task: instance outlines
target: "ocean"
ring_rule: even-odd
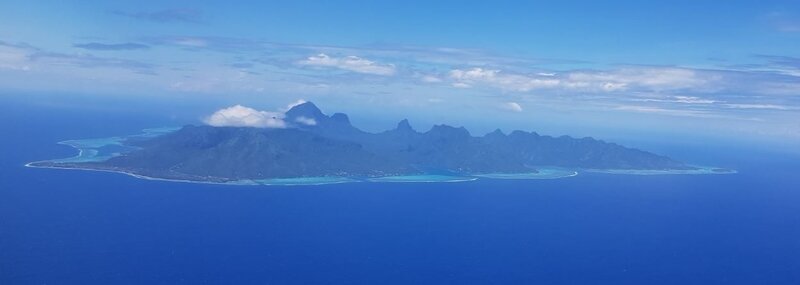
[[[133,134],[144,128],[170,125],[171,119],[134,112],[109,113],[92,109],[18,103],[0,107],[0,150],[0,284],[581,284],[800,284],[800,158],[750,146],[698,149],[664,148],[668,153],[739,171],[729,175],[620,175],[585,173],[569,178],[537,180],[501,180],[485,179],[456,183],[354,183],[307,186],[233,186],[151,181],[114,173],[22,167],[27,162],[75,155],[73,148],[55,143],[68,139]]]

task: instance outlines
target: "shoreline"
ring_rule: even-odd
[[[338,184],[366,182],[385,183],[428,183],[447,182],[451,183],[460,182],[468,182],[478,180],[480,177],[468,177],[468,179],[449,180],[437,181],[417,181],[411,180],[381,181],[372,179],[378,179],[392,177],[404,177],[402,176],[390,176],[374,178],[368,178],[358,179],[343,177],[348,180],[333,181],[329,182],[293,183],[263,183],[258,181],[273,180],[292,179],[315,178],[322,178],[320,177],[306,177],[280,178],[249,180],[241,180],[229,182],[219,182],[196,180],[187,180],[164,178],[153,177],[120,170],[115,170],[88,168],[50,166],[32,165],[41,162],[52,162],[50,161],[36,161],[27,163],[23,167],[46,169],[58,169],[82,171],[89,171],[122,174],[136,178],[145,180],[169,182],[194,183],[201,184],[240,186],[304,186]]]
[[[101,172],[122,174],[139,179],[154,181],[190,183],[217,185],[242,186],[305,186],[339,184],[367,182],[376,183],[455,183],[476,181],[482,179],[513,180],[547,180],[568,178],[578,176],[581,172],[575,171],[567,175],[551,177],[537,177],[534,175],[526,177],[521,176],[515,177],[513,175],[530,175],[532,174],[478,174],[471,176],[454,177],[449,180],[406,180],[402,179],[415,176],[391,176],[368,178],[330,177],[304,177],[282,178],[237,180],[228,182],[219,182],[196,180],[191,180],[164,178],[155,177],[119,170],[88,168],[51,166],[34,165],[37,163],[53,162],[45,160],[26,163],[23,167],[47,169],[58,169]],[[715,172],[709,168],[704,168],[709,172],[673,172],[657,170],[583,170],[589,173],[605,174],[612,175],[642,175],[646,176],[657,175],[698,175],[721,174],[734,174],[739,173],[734,170],[730,170],[726,172]],[[294,182],[288,181],[282,182],[279,180],[312,179],[315,178],[335,178],[335,181],[319,182]],[[276,183],[268,183],[271,179]],[[636,173],[636,171],[645,171],[642,173]],[[490,175],[502,175],[500,176],[492,176]]]
[[[637,175],[641,176],[662,175],[714,175],[737,174],[738,170],[705,166],[692,165],[698,169],[690,170],[646,170],[624,169],[584,169],[582,170],[588,173],[607,174],[614,175]]]
[[[537,178],[535,172],[533,175],[529,174],[517,174],[513,173],[505,174],[501,173],[485,174],[478,174],[474,177],[486,179],[511,180],[537,180],[558,179],[574,177],[579,175],[579,171],[572,171],[571,173],[559,176],[554,176],[550,177],[543,175]],[[523,175],[528,175],[528,177],[524,177]]]
[[[45,162],[51,162],[49,161],[37,161],[33,162],[25,163],[24,167],[46,169],[60,169],[67,170],[88,171],[101,172],[122,174],[136,178],[145,180],[158,181],[171,182],[194,183],[204,184],[225,185],[260,185],[258,184],[239,184],[216,182],[208,181],[190,180],[186,180],[163,178],[154,177],[118,170],[99,169],[89,168],[66,167],[50,166],[41,166],[33,165],[34,163]]]

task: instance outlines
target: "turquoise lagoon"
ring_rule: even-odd
[[[585,169],[586,172],[601,173],[610,174],[633,175],[696,175],[719,174],[733,174],[738,172],[736,170],[707,166],[691,166],[695,169],[673,170],[631,170],[623,169],[625,170],[615,169]]]
[[[534,167],[536,170],[536,172],[524,173],[497,173],[483,174],[475,175],[476,177],[494,179],[554,179],[570,177],[578,175],[578,172],[572,169],[568,169],[555,167],[548,167],[545,166],[541,167]]]
[[[127,140],[132,139],[143,139],[155,137],[178,130],[180,128],[174,127],[163,127],[161,128],[155,128],[145,129],[139,134],[124,136],[118,136],[103,138],[97,138],[68,140],[59,142],[59,144],[67,145],[76,149],[80,152],[73,157],[58,159],[48,160],[49,162],[64,163],[101,162],[138,148],[122,144]]]

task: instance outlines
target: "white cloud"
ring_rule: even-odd
[[[615,110],[660,115],[680,117],[702,118],[711,119],[721,119],[747,121],[763,121],[763,119],[756,117],[750,117],[732,116],[728,114],[713,110],[683,109],[670,108],[646,106],[630,105],[621,105],[614,108]]]
[[[77,69],[89,69],[96,68],[105,70],[99,74],[95,73],[93,77],[98,77],[108,74],[108,69],[118,69],[132,71],[141,74],[154,74],[155,70],[153,65],[138,61],[120,58],[100,57],[81,53],[73,54],[53,52],[46,51],[26,44],[13,44],[0,41],[0,69],[8,69],[20,71],[38,71],[41,73],[52,73],[56,71],[64,72],[67,76],[73,76],[77,73]]]
[[[129,59],[126,54],[99,55],[83,52],[48,50],[22,43],[0,42],[0,85],[24,89],[90,90],[97,88],[113,92],[160,91],[166,89],[196,93],[218,94],[269,93],[302,97],[335,94],[333,99],[354,100],[367,99],[363,94],[404,94],[410,98],[393,96],[370,96],[370,105],[402,100],[432,104],[467,93],[473,96],[499,96],[498,91],[522,92],[494,102],[490,107],[512,111],[516,109],[503,102],[516,101],[521,103],[537,101],[537,105],[572,106],[579,108],[699,116],[701,112],[735,116],[752,116],[771,115],[788,117],[800,108],[796,99],[800,92],[799,71],[796,58],[781,56],[756,56],[757,64],[709,63],[705,69],[686,66],[648,66],[640,65],[612,66],[600,63],[556,64],[536,64],[538,60],[490,55],[478,50],[459,50],[410,47],[340,47],[285,45],[245,39],[177,36],[165,39],[143,40],[147,45],[172,47],[176,56],[173,61],[165,62],[155,58]],[[260,59],[250,69],[221,67],[216,64],[230,61],[228,52],[235,52],[245,58]],[[212,61],[190,60],[196,55],[189,50],[209,51],[201,54]],[[544,70],[541,66],[563,66],[562,70]],[[331,73],[312,72],[304,69],[337,70]],[[287,126],[303,124],[292,120],[285,120]],[[376,75],[393,75],[376,82]],[[119,86],[142,86],[150,89],[123,88]],[[467,92],[452,87],[478,89]],[[355,76],[356,73],[378,74],[371,76]],[[626,104],[644,106],[611,107]],[[427,99],[435,93],[438,99]],[[460,96],[460,100],[474,100]]]
[[[519,104],[515,102],[506,102],[501,105],[502,108],[509,111],[518,112],[522,112],[523,110],[522,106]]]
[[[654,91],[659,91],[702,88],[718,78],[713,76],[707,76],[691,69],[667,67],[636,67],[634,68],[626,68],[609,71],[592,71],[576,72],[570,73],[567,77],[568,82],[578,89],[597,89],[605,91],[614,91],[632,89],[642,89]]]
[[[707,99],[702,98],[693,96],[672,96],[668,97],[656,99],[654,98],[640,99],[633,99],[633,101],[650,102],[676,103],[691,104],[713,104],[718,102],[717,100]]]
[[[174,39],[173,43],[177,45],[191,47],[205,47],[209,45],[208,42],[204,39],[200,38],[188,37],[184,37],[182,38],[178,38]]]
[[[173,82],[169,83],[169,89],[181,92],[204,93],[214,93],[224,91],[231,93],[233,92],[262,93],[269,90],[274,92],[274,85],[259,79],[257,75],[236,69],[224,68],[194,76],[186,76],[178,78],[172,78]]]
[[[624,90],[627,86],[627,84],[625,83],[621,83],[607,82],[602,85],[602,89],[605,91],[611,91]]]
[[[288,127],[293,123],[298,123],[311,126],[316,125],[317,121],[313,118],[301,117],[296,118],[294,122],[287,122],[284,120],[286,116],[285,112],[296,106],[308,102],[303,99],[299,99],[276,111],[262,111],[240,105],[238,105],[218,110],[204,120],[205,124],[218,127],[246,127],[269,128],[284,128]]]
[[[420,78],[421,81],[428,83],[437,83],[442,81],[442,79],[438,77],[430,75],[425,75]]]
[[[321,53],[317,55],[308,57],[307,59],[299,61],[298,64],[308,66],[329,67],[360,73],[386,76],[395,75],[395,66],[391,64],[383,64],[355,56],[335,57],[328,56],[327,54]]]
[[[469,88],[473,87],[469,84],[461,82],[456,82],[452,83],[452,86],[458,88]]]
[[[578,71],[566,72],[560,75],[551,73],[522,74],[505,72],[495,69],[474,68],[468,69],[452,69],[449,74],[455,87],[468,87],[483,85],[507,90],[523,92],[540,89],[555,88],[596,92],[610,92],[630,90],[662,91],[688,89],[698,89],[710,86],[719,77],[697,72],[691,69],[664,67],[644,67],[640,68],[626,68],[609,71]]]
[[[298,100],[289,104],[289,105],[284,109],[288,111],[290,109],[294,107],[302,104],[307,102],[306,100],[302,99],[298,99]]]
[[[259,111],[251,108],[239,105],[236,105],[231,107],[222,109],[217,111],[207,118],[204,122],[209,125],[217,127],[245,127],[268,128],[285,128],[286,124],[283,119],[284,114],[280,112]]]
[[[770,104],[725,104],[726,107],[736,109],[758,109],[779,110],[790,110],[791,108],[786,106]]]
[[[686,117],[716,117],[716,115],[703,111],[696,110],[674,109],[663,108],[657,107],[644,106],[626,105],[618,106],[614,109],[618,110],[644,113],[659,114],[664,115]]]
[[[676,102],[690,104],[712,104],[716,102],[715,100],[706,99],[698,98],[700,97],[688,96],[674,96]]]
[[[506,90],[526,92],[535,89],[554,87],[560,85],[560,80],[556,79],[551,76],[532,76],[517,74],[503,73],[499,70],[475,68],[469,69],[457,69],[451,70],[449,74],[451,79],[454,80],[453,86],[461,88],[467,88],[478,84],[482,84]]]
[[[310,126],[314,126],[318,124],[314,118],[309,118],[302,116],[300,116],[296,118],[295,121],[302,124]]]
[[[10,69],[17,70],[22,70],[26,71],[31,69],[28,61],[28,58],[32,52],[31,50],[23,47],[0,43],[0,68]]]

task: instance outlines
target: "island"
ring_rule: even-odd
[[[28,166],[121,172],[142,178],[215,183],[270,184],[293,184],[297,181],[327,183],[357,181],[466,181],[481,178],[551,178],[573,176],[579,170],[613,173],[727,173],[731,171],[689,165],[664,156],[591,138],[555,137],[524,131],[513,131],[507,134],[498,129],[483,136],[473,136],[463,127],[436,125],[426,132],[416,131],[405,118],[393,129],[377,133],[363,131],[352,125],[347,115],[342,113],[327,115],[311,102],[304,102],[286,111],[284,120],[288,124],[280,128],[222,127],[189,125],[175,129],[150,130],[141,135],[90,140],[61,142],[82,150],[77,157],[28,163]]]

